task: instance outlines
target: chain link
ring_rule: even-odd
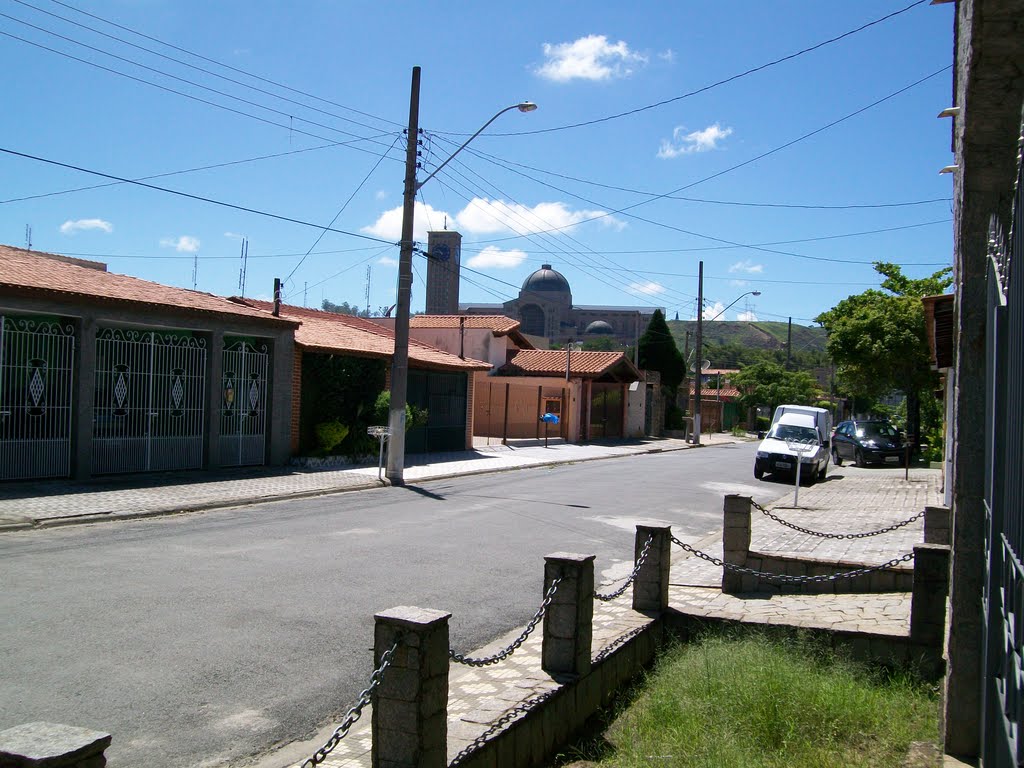
[[[829,575],[805,576],[796,576],[763,572],[726,562],[718,558],[701,551],[672,536],[672,541],[688,552],[708,562],[731,571],[743,574],[752,575],[774,582],[788,584],[819,583],[857,577],[896,566],[902,563],[911,561],[914,557],[913,553],[908,553],[882,564]]]
[[[654,538],[652,533],[648,538],[642,548],[640,555],[632,572],[624,584],[614,592],[609,594],[601,594],[595,592],[594,596],[598,601],[608,602],[622,595],[635,579],[648,556],[650,548]]]
[[[808,535],[829,539],[862,539],[891,532],[908,525],[920,519],[924,514],[923,510],[907,520],[874,531],[858,533],[828,533],[816,531],[799,526],[784,520],[756,502],[751,501],[752,506],[773,520],[784,526]]]
[[[645,625],[637,627],[616,639],[594,656],[592,663],[596,664],[602,661],[620,646],[648,629],[650,625]]]
[[[540,704],[555,695],[558,689],[554,689],[542,693],[511,709],[495,721],[479,736],[462,749],[449,764],[449,768],[455,768],[480,747],[484,746],[490,737],[504,726],[522,715],[526,714]]]
[[[356,703],[348,712],[342,722],[324,745],[302,764],[301,768],[312,768],[323,762],[327,756],[348,733],[351,728],[361,716],[363,710],[370,702],[373,693],[380,684],[384,672],[389,665],[401,641],[399,637],[391,647],[382,654],[380,664],[371,675],[369,685],[361,693]]]
[[[461,655],[453,650],[448,651],[450,659],[458,663],[470,666],[485,666],[498,663],[509,657],[522,645],[542,619],[555,594],[562,579],[554,578],[538,610],[519,636],[507,647],[498,653],[490,657],[474,658]]]

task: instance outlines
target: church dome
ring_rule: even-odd
[[[589,334],[597,334],[610,335],[614,334],[614,328],[608,323],[601,320],[591,322],[586,328],[584,333]]]
[[[571,292],[569,284],[565,277],[557,271],[553,270],[551,264],[543,264],[540,269],[531,274],[522,285],[522,292],[541,292],[570,294]]]

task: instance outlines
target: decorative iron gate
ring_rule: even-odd
[[[254,345],[250,339],[226,339],[223,354],[223,374],[221,395],[220,456],[221,463],[226,466],[260,465],[265,462],[266,401],[267,389],[268,353],[266,344]]]
[[[93,473],[99,474],[200,468],[203,462],[206,341],[185,332],[159,332],[106,328],[97,333],[96,383],[92,451]]]
[[[0,315],[0,480],[67,476],[70,472],[73,377],[75,341],[73,325],[57,319]]]
[[[985,768],[1002,768],[1024,764],[1024,595],[1024,426],[1024,282],[1018,272],[1024,264],[1024,169],[1019,164],[1009,248],[995,215],[990,226],[988,276],[985,505],[986,523],[986,572],[984,601],[984,673],[982,755]]]

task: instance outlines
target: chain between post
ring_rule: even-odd
[[[525,715],[538,705],[555,695],[558,689],[553,689],[540,694],[514,707],[492,723],[483,733],[461,750],[449,764],[449,768],[455,768],[474,752],[486,744],[489,738],[507,724],[513,721],[521,715]]]
[[[867,538],[891,532],[908,525],[920,519],[924,514],[923,510],[910,518],[901,522],[873,531],[857,533],[831,533],[821,532],[799,526],[785,520],[759,504],[751,500],[751,505],[776,522],[795,531],[809,535],[829,539],[849,540]]]
[[[672,542],[678,545],[688,552],[710,563],[734,572],[756,576],[772,582],[788,584],[818,583],[838,580],[845,578],[854,578],[896,566],[902,563],[911,561],[914,557],[913,553],[908,553],[882,564],[829,575],[805,576],[794,576],[764,572],[730,563],[701,551],[672,536]]]
[[[356,703],[348,712],[342,722],[324,745],[302,764],[301,768],[312,768],[323,762],[328,755],[347,734],[356,721],[361,717],[362,711],[370,702],[373,693],[380,684],[384,672],[389,665],[401,641],[400,637],[391,647],[382,654],[380,664],[371,675],[369,685],[361,693]]]
[[[626,581],[620,588],[613,592],[608,594],[602,594],[595,592],[594,596],[598,601],[608,602],[622,595],[626,590],[634,581],[640,570],[647,558],[654,537],[651,534],[648,538],[643,547],[632,572]]]
[[[452,661],[469,666],[485,666],[498,663],[509,657],[522,645],[542,619],[555,594],[562,579],[554,578],[538,610],[519,636],[508,646],[497,654],[489,657],[473,658],[459,654],[453,650],[449,650],[449,656]]]

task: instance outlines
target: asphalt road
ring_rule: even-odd
[[[391,488],[171,517],[0,534],[0,730],[35,719],[106,730],[115,736],[107,754],[110,768],[174,768],[240,765],[280,744],[311,737],[345,713],[372,671],[372,613],[400,604],[451,610],[451,643],[456,650],[467,652],[528,621],[541,598],[543,556],[556,551],[594,553],[600,582],[623,577],[630,571],[635,524],[652,520],[669,523],[678,537],[694,542],[721,528],[722,495],[732,492],[752,493],[764,503],[786,492],[784,487],[752,480],[754,444],[741,444],[437,481],[415,487]]]

